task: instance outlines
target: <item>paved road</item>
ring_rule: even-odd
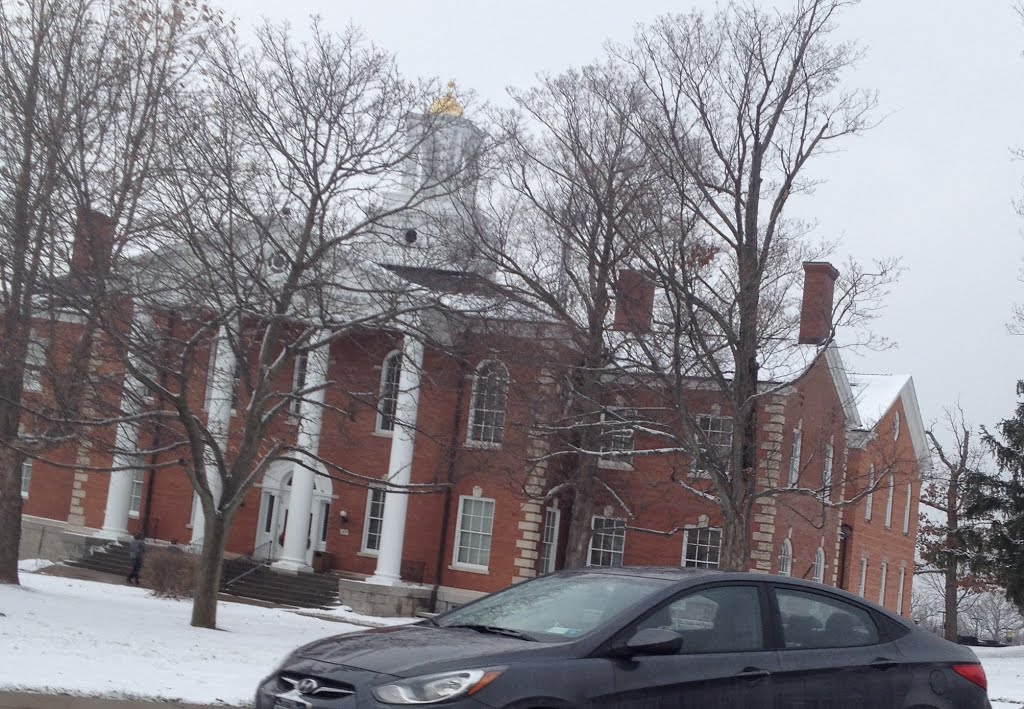
[[[0,709],[210,709],[203,706],[173,702],[156,702],[76,697],[61,695],[27,694],[21,693],[0,692]],[[230,709],[222,705],[217,709]]]

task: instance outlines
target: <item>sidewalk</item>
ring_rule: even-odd
[[[169,702],[159,702],[132,700],[118,700],[89,697],[78,697],[63,695],[29,694],[5,692],[0,692],[0,709],[211,709],[207,706]],[[232,709],[223,705],[218,705],[218,709]]]

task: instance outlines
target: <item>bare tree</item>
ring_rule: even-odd
[[[963,611],[963,627],[978,638],[1000,642],[1012,642],[1024,628],[1024,617],[1012,601],[1011,602],[1001,590],[993,590],[979,594]]]
[[[97,354],[98,310],[110,306],[104,286],[112,262],[137,232],[147,227],[141,200],[152,174],[160,122],[169,96],[192,69],[206,37],[218,24],[217,15],[195,0],[34,0],[0,8],[0,117],[5,126],[0,144],[0,312],[4,344],[0,365],[0,582],[16,583],[22,505],[20,490],[22,462],[59,444],[90,444],[81,424],[102,400],[93,359]],[[74,333],[57,322],[69,311],[81,317],[84,326]],[[63,349],[47,351],[56,330],[62,329]]]
[[[710,488],[687,486],[696,496],[715,501],[723,515],[721,567],[740,570],[749,566],[751,516],[755,500],[766,495],[821,494],[821,489],[793,490],[778,481],[758,480],[759,413],[766,400],[807,372],[806,348],[797,347],[800,262],[822,259],[831,246],[813,235],[813,226],[788,217],[790,198],[814,189],[809,167],[848,138],[866,131],[876,101],[872,92],[843,89],[843,76],[861,56],[857,46],[832,39],[841,9],[853,3],[837,0],[801,0],[791,12],[770,10],[734,2],[708,16],[698,12],[663,17],[651,26],[639,28],[633,43],[610,50],[643,87],[642,109],[628,118],[661,178],[664,196],[641,264],[664,295],[661,311],[663,338],[637,338],[635,350],[667,394],[665,404],[680,424],[666,431],[665,447],[687,452],[709,472]],[[896,271],[896,262],[884,261],[871,272],[851,264],[845,268],[830,312],[813,313],[826,324],[825,332],[811,339],[818,352],[832,343],[837,326],[853,332],[871,318]],[[692,409],[692,379],[706,380],[720,396],[733,434],[728,451],[701,431]],[[881,344],[865,333],[859,344]]]
[[[926,432],[933,452],[940,464],[922,486],[921,504],[938,515],[922,514],[917,545],[926,568],[917,570],[919,575],[938,575],[943,579],[941,593],[944,605],[946,639],[955,641],[959,626],[959,613],[966,599],[987,587],[986,580],[975,575],[972,560],[974,551],[971,539],[980,521],[969,514],[972,487],[976,485],[986,463],[985,449],[972,441],[973,431],[960,406],[946,409],[943,430],[937,433],[933,427]]]
[[[614,456],[607,444],[617,431],[630,437],[634,422],[618,418],[616,373],[621,373],[616,347],[620,334],[617,329],[631,324],[616,321],[615,302],[637,257],[651,203],[657,198],[648,151],[622,117],[640,106],[639,87],[616,66],[607,62],[544,77],[534,89],[510,92],[515,108],[496,117],[494,129],[501,150],[495,155],[492,190],[476,226],[483,257],[494,267],[521,304],[520,320],[545,322],[546,333],[522,355],[532,356],[535,367],[546,368],[554,385],[534,394],[524,424],[542,444],[528,452],[530,474],[541,472],[545,485],[523,485],[526,495],[541,499],[559,494],[571,500],[571,515],[564,564],[577,567],[586,564],[595,505],[600,498],[625,496],[614,475],[599,464]]]
[[[164,230],[122,271],[135,307],[132,320],[113,312],[105,324],[131,380],[125,394],[136,401],[137,425],[158,430],[148,439],[133,431],[142,452],[161,455],[167,465],[183,468],[198,495],[201,551],[192,618],[194,626],[214,627],[226,536],[244,496],[276,460],[288,460],[315,473],[368,484],[378,476],[345,469],[317,455],[319,421],[332,406],[324,393],[349,391],[346,382],[327,379],[330,343],[372,328],[394,327],[419,334],[429,294],[380,262],[422,265],[432,252],[419,252],[403,237],[405,220],[431,221],[433,206],[461,190],[474,161],[429,160],[453,117],[440,110],[425,110],[441,93],[435,82],[406,82],[391,55],[372,45],[353,27],[336,36],[313,22],[311,39],[298,44],[288,28],[266,24],[259,28],[252,48],[230,35],[222,36],[204,67],[207,80],[182,94],[167,135],[176,149],[163,173]],[[298,421],[296,433],[283,424],[290,411]],[[401,366],[418,367],[411,356]]]

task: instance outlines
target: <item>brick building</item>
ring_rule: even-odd
[[[505,329],[474,330],[472,313],[460,313],[466,349],[459,358],[410,331],[366,331],[336,340],[300,360],[281,383],[282,390],[329,380],[346,381],[345,392],[327,388],[323,406],[303,400],[276,424],[274,434],[381,485],[351,483],[283,460],[274,463],[248,495],[233,524],[227,544],[229,553],[257,555],[282,572],[331,569],[345,573],[348,599],[370,591],[424,594],[428,588],[452,603],[561,567],[572,498],[545,495],[553,480],[543,463],[526,466],[526,459],[539,457],[541,442],[514,421],[525,419],[531,395],[554,386],[550,371],[536,362],[502,355],[525,347],[512,314]],[[820,580],[852,590],[905,614],[909,613],[920,476],[929,456],[911,377],[850,375],[836,346],[827,343],[835,271],[829,264],[807,264],[800,336],[803,370],[792,385],[774,387],[770,381],[759,414],[759,484],[782,492],[761,498],[755,506],[750,569]],[[161,454],[113,457],[98,447],[67,445],[25,466],[23,487],[24,513],[116,540],[144,526],[150,539],[202,542],[202,522],[187,475]],[[690,489],[672,482],[665,457],[629,455],[654,443],[631,433],[614,441],[600,468],[620,493],[600,500],[589,551],[589,563],[717,566],[721,520],[716,506],[692,491],[709,483],[689,461],[671,460],[673,470],[683,469]],[[206,355],[206,391],[193,392],[227,442],[236,418],[232,353],[214,341]],[[691,406],[708,437],[727,447],[732,428],[714,394],[697,383]],[[460,274],[393,263],[395,273],[441,292]],[[157,448],[144,432],[123,424],[109,434],[123,451]],[[443,483],[432,495],[385,493],[385,480],[397,485]],[[30,350],[30,364],[46,361],[48,343],[59,341],[65,322]],[[650,296],[619,298],[621,308],[650,307]],[[27,388],[45,395],[43,382],[33,379]]]

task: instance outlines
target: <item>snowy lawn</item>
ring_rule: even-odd
[[[21,574],[22,587],[0,586],[0,689],[77,694],[163,698],[198,703],[250,704],[258,683],[288,653],[301,644],[324,636],[363,629],[353,625],[300,616],[290,611],[223,602],[219,605],[218,622],[222,630],[195,629],[189,625],[191,602],[155,599],[144,589],[27,573]]]
[[[1017,709],[1024,706],[1024,646],[1002,648],[973,648],[981,661],[988,677],[989,694],[994,709]]]

